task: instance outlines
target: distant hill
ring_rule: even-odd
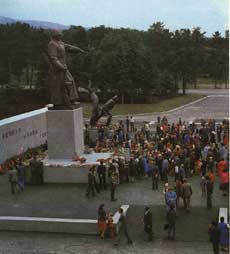
[[[56,23],[43,21],[33,20],[26,20],[14,19],[6,17],[0,16],[0,24],[10,24],[18,22],[25,23],[26,23],[35,28],[52,29],[64,30],[69,28],[70,26],[65,25]]]

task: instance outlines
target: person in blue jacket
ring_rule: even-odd
[[[227,223],[224,222],[224,217],[221,217],[219,222],[218,227],[220,231],[220,242],[221,250],[223,251],[227,251],[229,247],[229,228],[227,224]]]
[[[167,192],[165,194],[166,210],[168,211],[170,210],[170,206],[174,206],[174,210],[176,211],[176,205],[177,195],[173,188],[169,188]]]

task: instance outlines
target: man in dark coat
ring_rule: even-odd
[[[214,254],[219,254],[219,250],[220,238],[220,228],[219,230],[217,222],[213,221],[210,228],[209,229],[208,234],[209,232],[210,241],[212,242]]]
[[[152,234],[153,236],[152,227],[152,215],[151,211],[149,207],[147,207],[145,208],[144,219],[144,230],[148,235],[148,241],[152,241]]]
[[[43,184],[43,162],[38,160],[36,156],[33,156],[33,158],[30,162],[31,176],[31,184],[37,185],[39,184]]]
[[[37,181],[38,184],[43,184],[44,182],[43,172],[44,174],[43,170],[44,172],[43,166],[44,166],[42,161],[38,161],[38,167],[37,171],[38,169],[37,175],[37,179],[38,183]]]
[[[89,169],[88,178],[88,185],[86,193],[86,195],[88,198],[91,192],[92,196],[95,196],[95,187],[94,174],[93,172],[95,167],[94,165],[93,167]]]
[[[192,194],[192,188],[190,183],[188,183],[187,179],[182,180],[185,182],[182,185],[182,196],[184,203],[184,208],[187,210],[185,211],[190,211],[190,202]]]
[[[136,170],[135,163],[133,158],[131,158],[129,164],[129,175],[132,183],[133,183],[136,175],[136,171],[135,173]]]
[[[207,208],[210,209],[212,208],[212,197],[213,189],[213,185],[210,180],[209,176],[204,177],[206,178],[206,184],[207,200]]]
[[[125,172],[125,166],[123,160],[120,158],[118,158],[118,163],[119,177],[119,183],[122,184],[124,180]]]
[[[97,170],[99,181],[100,189],[104,188],[102,189],[106,190],[106,168],[104,164],[103,165],[103,161],[101,161],[99,167],[98,165]]]
[[[115,197],[115,193],[116,187],[118,183],[118,181],[117,177],[116,172],[112,172],[110,186],[110,191],[111,201],[116,201],[117,199]]]
[[[118,233],[117,239],[115,245],[116,247],[120,242],[121,238],[121,234],[124,233],[125,237],[127,238],[127,242],[128,244],[132,244],[133,242],[130,237],[128,231],[127,225],[126,218],[123,212],[123,209],[121,208],[119,208],[119,212],[120,216],[119,220],[120,228],[119,235]]]
[[[159,168],[155,161],[153,161],[152,174],[152,190],[158,190],[159,174]]]
[[[130,122],[129,116],[127,116],[126,119],[126,131],[129,132],[129,128]]]

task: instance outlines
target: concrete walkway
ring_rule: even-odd
[[[187,122],[192,121],[196,119],[218,119],[222,120],[229,117],[229,98],[228,94],[224,95],[210,95],[193,102],[187,104],[183,106],[165,112],[153,113],[134,115],[135,122],[152,121],[157,121],[157,116],[162,116],[160,117],[166,116],[170,122],[174,122],[178,121],[179,117]],[[113,119],[125,119],[126,116],[117,116]]]

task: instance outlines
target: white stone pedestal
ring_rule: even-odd
[[[44,183],[87,183],[88,181],[88,176],[89,168],[91,168],[93,164],[94,165],[100,165],[99,160],[104,159],[104,160],[111,159],[112,159],[113,153],[93,153],[89,154],[85,154],[81,155],[87,160],[83,163],[78,162],[80,161],[73,161],[70,159],[51,159],[47,158],[43,160],[44,168]]]
[[[46,115],[47,119],[47,131],[48,153],[49,159],[72,159],[74,155],[82,155],[84,151],[83,123],[83,119],[82,108],[78,108],[71,110],[51,110],[47,111]]]

